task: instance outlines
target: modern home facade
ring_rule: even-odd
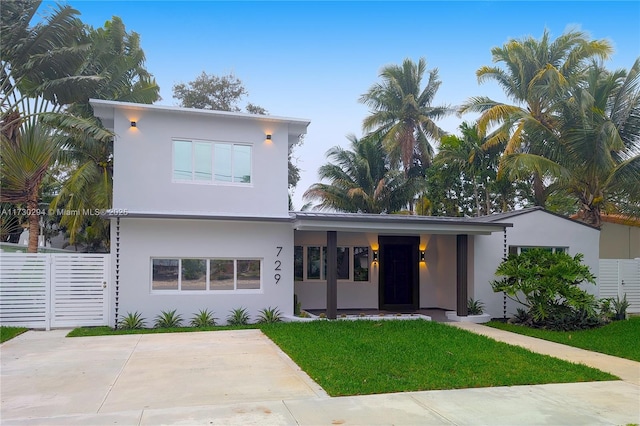
[[[467,298],[481,299],[490,315],[498,317],[515,312],[514,306],[505,306],[502,295],[493,293],[489,284],[496,268],[511,248],[539,246],[585,253],[585,261],[597,274],[598,260],[598,231],[538,209],[481,218],[443,218],[414,216],[350,214],[288,211],[287,166],[289,148],[307,131],[308,120],[236,113],[92,100],[93,110],[107,128],[114,130],[114,191],[111,217],[112,295],[112,322],[129,312],[139,312],[149,320],[164,310],[175,310],[187,318],[201,309],[210,309],[222,320],[231,309],[243,307],[255,318],[259,310],[275,306],[288,316],[294,313],[294,293],[304,309],[324,309],[331,319],[338,309],[378,309],[403,312],[424,308],[437,308],[455,311],[459,317],[467,316]]]

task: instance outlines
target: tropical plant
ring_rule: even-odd
[[[282,322],[282,314],[277,307],[273,308],[269,307],[261,310],[260,309],[257,321],[259,323],[272,324],[270,323]]]
[[[227,317],[227,324],[232,326],[245,325],[249,324],[250,318],[246,308],[237,308],[230,311],[229,315]]]
[[[626,311],[630,304],[627,300],[626,292],[621,300],[617,295],[616,299],[612,300],[612,307],[615,313],[614,318],[616,320],[622,320],[626,319]]]
[[[563,252],[553,252],[543,249],[532,249],[520,254],[510,254],[508,258],[499,265],[495,275],[503,277],[490,283],[495,292],[503,292],[511,299],[525,306],[535,325],[541,327],[552,325],[554,321],[574,320],[584,323],[583,318],[597,317],[595,297],[580,288],[580,284],[585,283],[595,284],[595,277],[590,271],[588,266],[582,264],[583,254],[577,254],[573,257]]]
[[[474,300],[473,298],[469,298],[467,303],[468,313],[470,315],[482,315],[484,311],[484,303],[478,300]]]
[[[359,139],[350,134],[351,150],[336,146],[328,151],[327,157],[330,162],[320,167],[319,172],[320,179],[327,179],[330,183],[315,183],[304,193],[304,198],[308,200],[320,200],[319,208],[358,213],[391,213],[403,209],[413,198],[418,191],[420,180],[413,177],[409,177],[397,170],[392,170],[386,156],[381,139],[378,135],[372,135]]]
[[[52,204],[54,209],[60,205],[79,214],[62,216],[61,225],[67,229],[70,242],[74,245],[79,239],[89,243],[95,238],[104,244],[104,249],[108,250],[109,232],[109,222],[93,212],[112,208],[113,176],[113,141],[101,141],[84,134],[69,138],[65,147],[64,163],[69,171],[62,188]],[[160,99],[158,86],[153,77],[145,68],[145,56],[140,44],[140,36],[135,32],[127,32],[124,24],[120,18],[114,16],[111,21],[107,21],[102,29],[89,28],[87,37],[90,43],[90,49],[86,59],[78,72],[90,75],[94,74],[100,76],[100,83],[90,94],[91,98],[150,104]],[[67,114],[93,121],[93,112],[86,98],[67,107]]]
[[[504,68],[497,66],[482,66],[476,73],[480,83],[490,80],[496,81],[514,104],[507,104],[495,101],[487,97],[473,97],[459,109],[461,113],[474,112],[482,114],[478,120],[478,126],[481,136],[494,125],[499,125],[486,142],[487,147],[505,143],[504,154],[523,152],[544,156],[556,148],[552,137],[558,126],[557,113],[558,100],[565,99],[570,89],[578,86],[592,58],[607,58],[612,51],[610,43],[605,40],[590,40],[586,33],[578,31],[568,31],[552,42],[549,33],[545,30],[540,40],[529,37],[519,40],[509,40],[504,46],[492,48],[493,62],[502,63]],[[536,205],[544,206],[549,192],[545,186],[546,176],[542,170],[533,170],[532,180]]]
[[[139,312],[133,312],[135,313],[128,312],[125,316],[121,316],[121,317],[117,324],[118,328],[127,330],[144,328],[146,324],[146,321]]]
[[[572,97],[560,104],[561,108],[558,120],[557,147],[553,155],[548,154],[544,157],[526,153],[514,154],[507,159],[510,169],[516,172],[536,168],[556,177],[556,185],[577,200],[579,208],[578,217],[590,225],[599,226],[601,213],[605,211],[617,212],[617,203],[623,198],[640,205],[640,188],[637,184],[640,180],[640,59],[637,59],[629,72],[622,70],[610,73],[597,63],[592,64],[581,87],[575,90]]]
[[[190,323],[194,327],[206,327],[215,326],[218,318],[214,317],[214,313],[206,309],[201,309],[198,313],[193,316]]]
[[[2,136],[0,143],[1,148],[0,153],[0,201],[12,203],[23,203],[26,208],[29,226],[29,234],[28,253],[37,253],[40,224],[41,208],[39,203],[40,199],[40,188],[50,166],[54,163],[61,144],[60,135],[50,128],[37,122],[30,121],[22,126],[13,137],[9,138]]]
[[[33,202],[39,196],[40,184],[49,167],[53,164],[60,144],[51,142],[52,129],[57,128],[73,134],[84,133],[103,141],[111,137],[111,133],[100,128],[91,120],[74,117],[65,113],[64,106],[81,99],[100,82],[100,77],[93,75],[78,75],[78,69],[86,58],[88,47],[82,23],[76,16],[79,12],[68,6],[57,6],[41,19],[35,18],[42,1],[17,1],[3,3],[0,13],[0,60],[2,68],[0,72],[0,132],[5,148],[15,151],[5,157],[13,156],[16,161],[28,164],[31,170],[40,170],[29,188],[24,187],[22,197],[28,211],[35,211],[39,206]],[[30,238],[28,251],[36,252],[39,227],[36,217],[29,217]],[[34,136],[45,138],[36,143],[42,146],[38,157],[34,152],[27,154],[20,141]],[[0,180],[10,179],[15,181],[15,176],[3,175]],[[14,192],[10,198],[17,198]],[[46,162],[37,163],[38,159]]]
[[[433,156],[433,148],[429,140],[438,140],[446,133],[434,122],[453,112],[448,106],[431,106],[441,83],[436,69],[428,71],[426,86],[421,88],[427,65],[423,57],[417,63],[405,58],[401,66],[393,65],[385,66],[380,73],[382,81],[373,85],[367,92],[360,97],[360,102],[370,107],[372,113],[363,120],[363,131],[368,132],[372,131],[379,136],[394,166],[401,163],[407,176],[416,159],[420,167],[428,167]]]
[[[182,326],[182,317],[180,314],[176,314],[176,309],[171,311],[161,311],[161,313],[155,317],[154,328],[176,328]]]

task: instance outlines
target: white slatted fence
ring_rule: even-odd
[[[109,255],[101,254],[48,254],[0,253],[0,324],[33,328],[70,327],[107,325],[109,304],[107,286],[109,275]]]
[[[630,305],[626,312],[635,314],[640,313],[640,259],[600,259],[598,285],[599,283],[599,298],[614,298],[619,297],[621,300],[625,295]]]

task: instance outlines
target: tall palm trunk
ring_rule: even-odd
[[[30,253],[36,253],[38,252],[40,225],[40,218],[38,214],[38,191],[39,185],[30,191],[27,202],[26,202],[28,213],[29,236],[27,252]]]

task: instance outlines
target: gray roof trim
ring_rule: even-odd
[[[510,223],[496,222],[479,222],[466,218],[396,215],[385,215],[346,213],[292,212],[287,216],[245,216],[234,214],[208,214],[204,212],[174,212],[170,211],[162,212],[132,211],[125,209],[109,209],[102,216],[109,218],[164,219],[234,221],[284,223],[292,223],[295,230],[306,231],[322,231],[333,230],[347,232],[372,232],[380,234],[414,234],[419,233],[442,234],[489,234],[495,232],[502,232],[505,228],[514,226]]]
[[[549,211],[539,206],[534,206],[536,207],[527,208],[510,212],[498,213],[486,216],[477,217],[472,219],[482,222],[493,222],[510,218],[521,215],[530,213],[536,211],[540,211],[569,221],[576,224],[588,227],[589,228],[599,230],[599,228],[591,225],[571,218],[560,214]]]
[[[486,222],[478,222],[465,218],[402,215],[339,213],[305,212],[292,212],[294,218],[294,229],[302,231],[315,231],[338,230],[349,232],[376,232],[385,234],[402,233],[428,233],[451,234],[489,234],[493,232],[502,232],[505,228],[514,226],[510,223]]]

